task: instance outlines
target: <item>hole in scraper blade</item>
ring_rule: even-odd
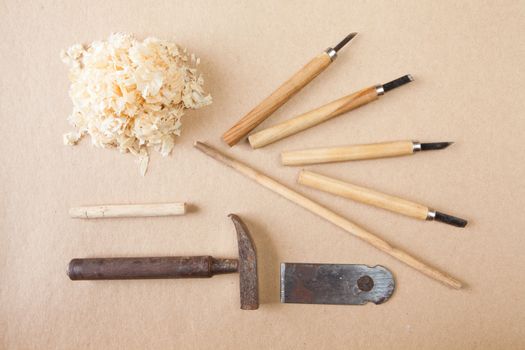
[[[372,289],[374,285],[373,279],[369,276],[367,275],[363,275],[365,276],[360,277],[357,281],[358,288],[363,291],[367,292],[371,290],[373,290]]]

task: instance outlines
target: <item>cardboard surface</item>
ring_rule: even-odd
[[[448,349],[525,348],[524,200],[525,165],[523,161],[525,54],[525,3],[521,1],[488,2],[426,1],[369,2],[323,1],[204,2],[200,1],[5,1],[0,1],[0,111],[2,140],[0,144],[0,347],[7,349],[169,349],[347,349],[351,348]],[[134,157],[92,147],[88,139],[75,147],[62,146],[62,133],[71,130],[65,119],[71,110],[66,66],[59,60],[59,51],[74,43],[106,38],[113,31],[133,31],[140,39],[150,35],[176,41],[201,57],[207,88],[213,95],[214,105],[187,115],[173,155],[165,160],[154,153],[147,176],[141,178]],[[268,126],[359,89],[412,73],[416,81],[385,96],[381,100],[278,143],[253,152],[245,141],[229,152],[395,244],[464,281],[469,287],[459,291],[448,289],[192,149],[193,141],[199,139],[226,150],[219,136],[300,66],[353,30],[361,35],[341,52],[337,61],[261,126]],[[137,256],[209,254],[219,257],[236,257],[235,231],[226,214],[239,213],[252,231],[259,254],[261,308],[255,312],[240,311],[237,274],[199,280],[71,282],[65,274],[67,262],[76,257]],[[395,140],[456,141],[449,149],[402,158],[313,166],[309,169],[420,202],[471,221],[464,231],[440,223],[422,222],[295,185],[298,169],[279,165],[279,151],[302,148]],[[392,298],[383,305],[350,306],[284,305],[279,302],[279,262],[378,263],[393,271],[398,286]],[[195,209],[184,217],[82,221],[68,218],[67,209],[77,205],[162,202],[187,200]]]

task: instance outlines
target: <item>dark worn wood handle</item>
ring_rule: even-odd
[[[103,280],[126,279],[149,279],[172,278],[197,278],[210,277],[215,274],[233,272],[237,271],[238,263],[236,259],[216,259],[209,256],[194,256],[190,257],[157,257],[113,258],[72,259],[69,265],[67,273],[71,280]]]

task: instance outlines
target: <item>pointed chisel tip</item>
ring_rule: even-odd
[[[421,143],[421,149],[422,151],[435,150],[439,150],[447,148],[449,146],[455,142],[436,142],[434,143]]]
[[[357,32],[353,32],[348,35],[340,42],[333,48],[336,53],[358,34]]]

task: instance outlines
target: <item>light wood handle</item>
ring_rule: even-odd
[[[253,109],[224,134],[222,138],[230,147],[237,143],[287,101],[329,66],[332,61],[327,53],[323,52],[309,62],[278,88],[269,96]]]
[[[318,108],[276,125],[253,134],[249,136],[249,141],[252,148],[260,148],[294,134],[319,124],[332,118],[368,103],[377,99],[378,97],[375,86],[373,86],[331,102]]]
[[[413,141],[395,141],[390,142],[371,144],[356,145],[337,147],[311,149],[285,152],[281,153],[281,161],[283,165],[293,165],[291,166],[325,163],[347,161],[370,159],[390,157],[400,156],[413,154]]]
[[[397,197],[386,194],[367,188],[359,186],[346,182],[312,172],[302,170],[299,175],[298,183],[304,185],[326,192],[354,200],[366,204],[381,208],[404,215],[422,220],[426,220],[428,214],[429,208],[423,205],[416,203]]]
[[[270,177],[254,169],[249,166],[221,153],[212,147],[202,142],[196,142],[195,147],[207,155],[224,164],[232,168],[270,190],[332,223],[380,250],[424,274],[452,288],[458,289],[462,287],[462,283],[458,280],[447,274],[427,264],[405,252],[393,246],[386,241],[336,213],[278,182]]]
[[[162,204],[147,204],[125,205],[101,205],[97,206],[75,207],[70,209],[69,213],[71,217],[84,219],[103,218],[130,217],[154,217],[161,216],[184,215],[186,212],[186,207],[185,203],[166,203]]]

